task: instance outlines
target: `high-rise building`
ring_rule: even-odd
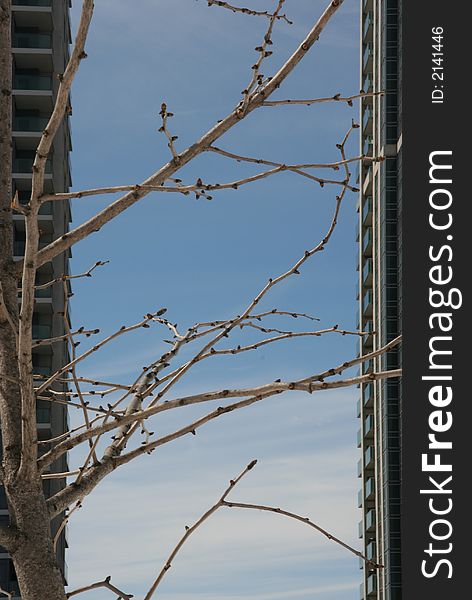
[[[361,107],[361,153],[373,157],[385,157],[382,162],[363,161],[359,175],[360,188],[358,237],[359,243],[359,328],[370,333],[360,343],[360,354],[366,354],[381,347],[398,335],[401,329],[401,164],[402,142],[401,115],[401,0],[361,0],[361,88],[366,92],[383,92],[385,94],[362,98]],[[363,581],[360,588],[360,598],[367,600],[400,600],[402,595],[400,546],[401,536],[400,520],[401,458],[401,389],[397,378],[361,385],[358,412],[360,420],[358,447],[362,450],[359,465],[360,489],[358,502],[363,514],[358,528],[366,556],[385,566],[376,572],[363,568]],[[399,351],[395,350],[363,364],[363,373],[398,368],[400,359]]]
[[[36,147],[51,114],[59,83],[58,75],[64,72],[69,55],[70,33],[69,14],[70,0],[12,0],[12,61],[13,65],[12,106],[13,121],[12,126],[12,189],[22,203],[28,202],[31,189],[32,168]],[[68,347],[66,341],[46,342],[64,334],[69,313],[65,300],[63,283],[59,282],[51,286],[37,289],[33,322],[33,338],[45,341],[34,348],[33,369],[37,380],[52,373],[68,361]],[[45,193],[68,191],[71,184],[69,157],[71,146],[69,123],[67,116],[55,137],[51,155],[47,162],[45,180]],[[64,234],[68,229],[71,218],[69,203],[60,202],[42,204],[39,217],[41,247]],[[38,438],[40,442],[60,435],[68,429],[67,406],[46,399],[37,401]],[[63,254],[38,269],[36,284],[40,286],[68,273],[68,255]],[[0,548],[0,588],[19,598],[19,593],[13,566],[8,554]],[[24,217],[20,214],[14,214],[14,255],[18,260],[24,254],[25,240]],[[66,580],[65,549],[67,545],[65,527],[56,539],[57,559]],[[44,479],[45,492],[48,496],[65,486],[64,479]],[[9,520],[6,498],[0,485],[0,520],[5,522]],[[67,472],[67,458],[52,465],[51,472]],[[64,516],[59,516],[52,522],[52,532],[55,537]],[[48,450],[48,444],[39,444],[39,453]],[[65,391],[66,383],[56,385],[56,391]]]

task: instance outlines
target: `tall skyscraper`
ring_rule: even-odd
[[[70,0],[12,0],[12,51],[13,73],[12,108],[13,115],[12,132],[12,150],[13,154],[12,183],[13,193],[18,193],[19,201],[24,203],[28,201],[31,189],[32,168],[36,146],[51,114],[58,87],[58,75],[63,73],[69,56],[70,33],[69,14]],[[36,340],[46,340],[34,349],[33,368],[37,380],[55,371],[67,361],[69,356],[66,341],[50,342],[45,341],[65,334],[65,318],[69,318],[62,281],[53,285],[37,290],[33,323],[33,335]],[[47,163],[45,179],[45,193],[67,191],[71,184],[69,157],[71,144],[69,124],[67,116],[54,140],[53,149]],[[64,234],[68,229],[71,218],[69,203],[61,202],[43,204],[39,216],[41,247]],[[37,401],[38,439],[44,441],[64,433],[68,428],[67,406],[43,399]],[[68,273],[68,255],[62,255],[38,269],[36,284],[40,286]],[[13,566],[8,554],[0,548],[0,587],[17,598],[19,594]],[[14,214],[14,255],[18,260],[24,254],[25,240],[25,227],[23,215]],[[57,537],[57,558],[66,579],[65,549],[67,545],[65,528]],[[44,479],[44,487],[47,495],[55,493],[65,485],[64,479]],[[7,522],[9,518],[4,488],[0,486],[0,521]],[[51,472],[67,472],[67,458],[52,465]],[[60,516],[51,524],[54,537],[64,516]],[[66,383],[62,382],[56,386],[56,391],[66,391]],[[39,444],[39,452],[46,452],[48,444]]]
[[[364,97],[361,106],[361,152],[367,156],[384,157],[384,162],[362,161],[359,177],[360,190],[359,207],[359,328],[371,333],[360,342],[360,353],[365,354],[381,347],[398,335],[401,329],[401,164],[402,142],[401,117],[401,0],[361,0],[361,88],[366,92],[384,92],[384,96]],[[401,436],[400,424],[401,408],[401,389],[397,378],[361,385],[358,412],[360,423],[358,442],[361,453],[359,464],[360,489],[358,502],[363,514],[358,528],[367,557],[383,564],[384,568],[375,573],[364,568],[360,597],[367,600],[400,600],[402,594],[400,542]],[[396,350],[363,364],[363,373],[398,368],[400,359],[400,351]]]

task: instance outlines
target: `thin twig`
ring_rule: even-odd
[[[359,383],[366,383],[394,377],[400,377],[402,373],[401,369],[369,374],[333,382],[313,383],[304,384],[300,388],[291,383],[283,385],[281,390],[277,386],[281,384],[270,385],[265,389],[269,390],[227,406],[218,408],[205,416],[174,432],[122,455],[114,455],[103,459],[99,465],[92,466],[79,485],[67,487],[48,499],[47,503],[51,518],[59,514],[79,498],[90,494],[97,485],[109,474],[120,466],[124,465],[138,457],[150,453],[157,448],[189,434],[195,435],[196,431],[205,424],[226,414],[249,406],[264,399],[282,393],[282,391],[299,389],[311,393],[322,390],[353,386]],[[38,469],[45,468],[55,457],[55,453],[61,455],[66,451],[65,447],[70,440],[68,440],[38,460]],[[213,399],[202,395],[198,400],[194,396],[189,403],[203,402]],[[164,410],[167,404],[152,407],[154,413]],[[72,447],[83,441],[78,435],[73,441]],[[169,407],[175,408],[185,405],[181,398],[178,403]],[[142,418],[142,414],[130,415],[130,418]],[[226,396],[224,391],[219,393],[221,398]],[[110,429],[117,426],[113,423],[110,423]],[[90,432],[85,432],[85,436],[90,435]]]
[[[143,182],[143,186],[150,186],[161,185],[170,178],[181,168],[205,151],[212,145],[225,133],[237,124],[242,118],[258,108],[277,90],[317,41],[331,19],[343,4],[343,0],[331,0],[319,18],[295,50],[270,81],[266,82],[251,98],[243,115],[235,110],[219,121],[204,134],[201,138],[179,154],[178,164],[173,160],[165,164]],[[143,198],[149,193],[146,189],[142,189],[130,191],[109,205],[91,218],[54,241],[39,252],[37,261],[38,267],[96,231]],[[24,260],[18,260],[15,266],[17,273],[23,268]]]
[[[231,491],[248,472],[256,465],[257,461],[253,459],[235,479],[230,480],[229,484],[217,502],[209,509],[190,527],[186,527],[186,531],[172,551],[151,587],[144,598],[144,600],[150,600],[162,580],[167,572],[172,567],[172,562],[182,547],[191,535],[214,513],[222,506],[226,498]]]
[[[131,594],[127,594],[115,586],[111,584],[111,576],[108,576],[105,580],[94,583],[72,591],[67,593],[65,597],[70,598],[74,596],[91,590],[96,589],[103,587],[108,589],[118,595],[118,599],[127,600],[131,600],[134,596]]]
[[[226,2],[219,0],[208,0],[208,6],[216,6],[228,9],[234,13],[241,13],[247,15],[254,16],[258,16],[270,18],[274,18],[278,20],[283,20],[290,25],[294,23],[289,20],[285,14],[280,15],[267,12],[269,11],[259,11],[242,7],[237,7]]]
[[[157,313],[149,314],[145,316],[143,320],[131,326],[123,326],[118,330],[91,348],[62,367],[48,378],[46,381],[41,384],[37,390],[37,393],[40,393],[46,389],[57,379],[64,373],[100,349],[106,344],[120,336],[140,328],[146,327],[160,311]]]
[[[403,374],[401,368],[377,373],[372,373],[351,378],[329,382],[301,384],[293,382],[277,383],[259,387],[257,395],[223,407],[219,407],[214,411],[173,433],[151,442],[113,459],[115,467],[125,464],[137,457],[150,452],[160,446],[175,440],[189,433],[195,434],[196,430],[205,424],[223,415],[249,406],[264,399],[277,395],[285,391],[304,391],[311,394],[318,391],[325,391],[329,389],[337,389],[345,387],[351,387],[360,383],[368,383],[385,379],[399,377]],[[231,391],[225,390],[219,393],[219,398],[231,397]],[[175,407],[183,405],[181,400]],[[165,404],[153,408],[164,408]],[[192,403],[198,403],[194,397]],[[206,401],[210,398],[202,399],[202,401]]]
[[[92,429],[81,433],[62,442],[38,459],[38,470],[43,470],[63,454],[87,440],[131,423],[144,420],[158,413],[191,405],[233,398],[249,398],[225,407],[219,407],[214,411],[185,427],[175,434],[154,441],[140,447],[139,452],[144,453],[179,437],[226,413],[246,407],[261,400],[289,391],[300,391],[310,393],[353,386],[359,383],[365,383],[388,378],[401,376],[401,369],[367,374],[350,378],[332,381],[318,381],[318,375],[313,375],[309,380],[285,381],[278,380],[270,383],[250,388],[234,389],[226,389],[181,397],[134,412],[122,417],[117,421],[105,423]],[[113,458],[116,464],[121,464],[118,458],[113,454],[108,458]],[[137,451],[133,450],[127,456]]]
[[[46,283],[39,285],[35,285],[35,290],[41,290],[46,289],[56,283],[61,282],[68,280],[72,280],[82,278],[87,278],[91,277],[94,270],[99,267],[105,265],[109,263],[108,259],[107,261],[98,261],[89,269],[85,272],[77,275],[66,275],[64,274]]]
[[[69,340],[69,345],[71,349],[72,359],[73,363],[76,359],[76,345],[70,335],[70,328],[68,312],[69,298],[67,281],[63,280],[62,284],[63,288],[64,305],[63,320],[65,330]],[[75,366],[75,362],[71,367],[69,372],[70,372],[79,400],[84,418],[84,422],[87,429],[91,429],[91,425],[87,409],[87,404],[83,397],[80,385],[77,379],[77,375]],[[89,439],[89,446],[93,448],[93,443]],[[96,463],[98,459],[95,453],[93,457]],[[97,262],[95,266],[99,266]],[[100,330],[96,330],[97,334]]]
[[[161,103],[161,109],[159,114],[162,119],[162,125],[158,131],[164,133],[168,140],[168,146],[172,154],[175,163],[178,164],[179,162],[179,157],[178,153],[175,148],[174,142],[178,139],[178,136],[172,136],[168,130],[167,123],[168,119],[174,116],[173,113],[167,111],[167,107],[165,103]]]
[[[25,216],[28,214],[28,210],[25,206],[20,203],[18,190],[16,190],[13,198],[11,204],[11,208],[15,211]]]
[[[354,100],[362,98],[380,96],[384,95],[384,92],[365,92],[361,91],[359,94],[343,97],[338,93],[332,96],[312,99],[292,99],[272,101],[264,101],[262,106],[301,105],[305,105],[309,106],[314,104],[330,102],[341,102],[346,103],[350,106],[352,106]]]
[[[76,469],[71,471],[56,473],[55,472],[51,473],[46,473],[42,475],[42,479],[49,479],[47,480],[56,479],[64,479],[64,478],[79,474],[80,470]]]
[[[42,345],[50,345],[54,343],[67,340],[72,342],[70,344],[75,346],[78,344],[73,342],[73,338],[79,335],[83,335],[87,337],[98,334],[100,331],[99,329],[85,330],[83,326],[77,330],[73,331],[68,331],[67,333],[51,338],[44,338],[32,341],[32,346],[35,347]]]
[[[74,512],[78,511],[82,506],[80,499],[76,504],[68,513],[64,518],[61,523],[54,537],[53,543],[54,551],[56,551],[57,544],[61,534],[64,529],[69,521]]]
[[[236,112],[239,118],[244,117],[247,111],[250,102],[253,98],[253,92],[257,90],[257,86],[261,87],[264,81],[264,77],[260,70],[264,60],[268,57],[272,55],[272,51],[267,49],[267,47],[273,44],[271,37],[278,15],[279,15],[285,0],[278,0],[277,6],[274,12],[269,19],[269,24],[261,45],[256,47],[255,49],[259,54],[258,60],[256,62],[252,67],[252,77],[247,87],[242,91],[243,99],[238,106]]]
[[[258,164],[274,165],[274,168],[247,177],[224,183],[205,183],[200,177],[195,184],[187,185],[179,184],[175,186],[162,185],[156,186],[144,186],[135,184],[118,186],[86,189],[75,192],[58,193],[45,196],[46,201],[57,201],[75,199],[92,196],[115,193],[119,191],[140,190],[170,193],[178,193],[184,195],[195,193],[196,197],[203,196],[210,200],[213,198],[206,193],[210,191],[237,190],[242,186],[262,180],[282,172],[288,171],[318,183],[322,187],[326,185],[344,185],[344,180],[334,180],[315,176],[303,170],[305,168],[323,168],[336,170],[346,162],[354,162],[362,160],[370,160],[374,162],[383,160],[362,155],[334,163],[321,164],[317,163],[309,163],[301,165],[288,165],[267,160],[246,158],[213,148],[209,150],[236,160]],[[357,188],[349,188],[353,191],[358,191]]]
[[[247,318],[270,289],[287,278],[298,273],[301,266],[315,254],[323,250],[331,237],[336,225],[341,203],[349,185],[350,175],[347,163],[344,165],[346,181],[341,194],[337,197],[332,220],[324,237],[314,248],[305,251],[304,255],[287,271],[274,279],[270,278],[268,282],[249,305],[243,314],[232,320],[209,341],[194,357],[179,368],[150,403],[148,409],[156,405],[169,389],[174,386],[192,366],[201,360],[203,356],[211,356],[211,348],[224,337],[228,337],[229,333]],[[121,452],[130,436],[137,430],[138,422],[129,426],[127,418],[120,425],[120,434],[107,449],[105,456],[109,458],[116,456]],[[162,384],[162,380],[154,380],[155,371],[147,370],[140,377],[143,383],[149,376],[149,385],[147,389],[141,389],[139,394],[130,405],[134,414],[142,411],[136,411],[136,407],[141,404],[142,400]],[[174,356],[180,346],[186,343],[185,337],[175,342],[174,347],[170,352],[159,359],[158,365],[167,364],[162,360],[166,361]],[[343,161],[345,158],[345,146],[350,135],[358,126],[353,122],[341,143],[337,145]],[[100,428],[107,427],[105,423]],[[116,425],[112,423],[112,429]],[[72,440],[66,440],[66,444]]]
[[[311,521],[309,517],[303,517],[295,513],[277,507],[237,502],[233,502],[223,501],[223,506],[230,508],[252,509],[254,510],[270,512],[297,520],[313,528],[324,535],[329,540],[334,542],[343,547],[366,563],[369,568],[378,569],[383,568],[383,565],[369,559],[363,554],[324,529],[312,521]]]
[[[11,600],[13,599],[13,594],[8,592],[2,588],[0,586],[0,594],[2,594],[6,596]]]
[[[282,334],[277,336],[258,341],[258,342],[245,346],[239,346],[235,348],[216,350],[212,347],[207,355],[202,356],[204,359],[208,354],[215,355],[234,355],[243,352],[257,349],[265,345],[287,339],[310,336],[318,337],[328,333],[337,333],[341,335],[349,335],[364,336],[368,334],[365,332],[357,332],[341,330],[336,327],[334,327],[327,329],[309,332],[285,332],[278,330],[261,328],[256,325],[250,323],[246,323],[245,326],[250,326],[260,330],[265,333],[272,332],[276,332]]]
[[[186,542],[195,531],[217,511],[223,507],[232,508],[251,509],[269,512],[291,518],[309,526],[325,536],[329,540],[334,542],[347,550],[365,562],[370,568],[375,569],[383,568],[383,566],[369,559],[363,554],[326,530],[315,523],[309,517],[303,517],[297,514],[280,508],[269,506],[227,501],[228,495],[245,475],[257,464],[257,460],[253,460],[247,466],[235,479],[229,481],[229,485],[215,504],[204,513],[191,527],[187,527],[185,532],[172,551],[143,600],[150,600],[170,568],[176,556]]]
[[[283,167],[284,170],[289,170],[297,172],[302,169],[329,169],[337,171],[347,163],[353,163],[370,158],[363,155],[357,156],[343,160],[326,163],[309,163],[289,164],[258,158],[241,155],[233,153],[215,146],[211,146],[208,150],[209,151],[234,160],[237,162],[244,162],[256,164],[262,164],[275,167]],[[377,159],[371,158],[372,161],[381,160]]]

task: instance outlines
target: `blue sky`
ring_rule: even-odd
[[[195,437],[184,438],[114,473],[86,501],[70,522],[68,561],[71,588],[111,575],[118,586],[138,598],[143,596],[181,532],[221,494],[229,479],[254,457],[260,463],[234,493],[234,499],[277,505],[307,515],[357,548],[357,505],[356,392],[355,388],[306,397],[301,394],[279,396],[206,427]],[[111,261],[91,278],[74,283],[73,326],[100,327],[105,334],[140,320],[143,314],[166,305],[169,318],[183,327],[200,320],[227,318],[240,313],[268,278],[284,270],[323,236],[331,217],[336,189],[324,189],[285,173],[247,187],[213,194],[213,201],[153,193],[73,250],[72,271],[78,274],[99,259]],[[73,189],[140,182],[170,158],[158,116],[162,100],[175,115],[169,125],[181,150],[234,108],[246,83],[267,23],[262,19],[235,15],[199,0],[143,0],[136,2],[98,1],[86,53],[72,93]],[[322,597],[328,600],[349,600],[358,596],[359,568],[357,559],[302,525],[268,514],[223,511],[204,525],[176,560],[161,589],[162,599],[297,600]],[[323,162],[339,159],[336,146],[359,109],[328,103],[322,106],[265,108],[254,113],[216,143],[229,151],[284,162]],[[261,308],[276,308],[317,314],[323,326],[355,327],[356,246],[355,241],[355,193],[347,195],[338,227],[327,249],[303,268],[303,274],[276,289]],[[263,383],[279,377],[295,379],[337,364],[356,355],[355,339],[336,336],[286,341],[239,357],[205,362],[177,387],[174,394]],[[278,93],[277,98],[305,98],[358,92],[358,2],[347,0],[316,45]],[[127,383],[165,349],[166,332],[153,328],[126,337],[81,366],[82,374]],[[265,75],[274,72],[309,29],[327,3],[319,0],[287,0],[285,10],[295,24],[278,23],[274,35],[274,54],[264,67]],[[225,182],[260,170],[213,155],[201,158],[182,170],[183,181]],[[158,418],[151,426],[158,435],[206,411],[208,406]],[[91,216],[111,198],[73,200],[73,226]],[[110,592],[90,591],[89,598],[105,600]],[[271,8],[272,2],[260,0],[249,3],[259,9]],[[76,21],[80,4],[75,2],[72,15]],[[348,154],[358,153],[355,137]],[[81,456],[71,455],[71,467]]]

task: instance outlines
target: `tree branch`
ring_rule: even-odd
[[[168,130],[167,123],[168,119],[174,116],[173,113],[167,111],[167,107],[165,103],[161,103],[161,109],[159,114],[162,119],[162,125],[159,129],[159,132],[163,132],[168,140],[168,146],[171,152],[174,161],[178,164],[179,160],[179,155],[175,148],[174,142],[178,139],[178,136],[172,136]]]
[[[273,44],[271,37],[277,18],[281,10],[285,0],[278,0],[276,9],[269,19],[269,24],[261,45],[255,48],[259,55],[258,59],[252,67],[253,74],[250,82],[247,87],[243,90],[243,99],[237,107],[236,112],[239,118],[244,117],[247,111],[250,102],[253,96],[254,90],[261,87],[264,81],[264,75],[260,71],[262,64],[267,57],[271,56],[273,52],[267,49],[267,47]]]
[[[200,177],[196,184],[172,186],[161,185],[155,186],[148,186],[136,184],[88,189],[75,192],[69,192],[45,195],[43,201],[56,201],[108,194],[129,190],[140,190],[170,193],[177,193],[185,195],[195,193],[197,197],[204,196],[209,200],[213,198],[206,193],[210,191],[217,191],[229,189],[236,190],[240,187],[269,177],[282,172],[288,171],[309,179],[317,183],[322,187],[326,185],[345,185],[345,181],[328,179],[315,176],[302,170],[302,168],[328,168],[336,170],[337,166],[342,165],[346,162],[353,162],[366,159],[376,162],[384,159],[361,156],[334,163],[325,164],[287,165],[280,163],[274,163],[260,159],[246,159],[242,157],[235,160],[265,164],[277,165],[272,169],[247,177],[224,183],[205,183]],[[358,191],[356,187],[349,186],[350,191]],[[224,153],[227,157],[230,153]]]
[[[69,521],[74,512],[75,512],[81,508],[82,508],[82,505],[80,501],[77,501],[76,505],[72,508],[64,518],[61,523],[54,537],[53,544],[54,546],[54,550],[56,550],[57,544],[61,534],[64,529]]]
[[[77,589],[67,593],[65,597],[70,598],[74,596],[91,590],[96,589],[103,587],[108,589],[118,595],[118,599],[127,600],[131,600],[134,596],[131,594],[127,594],[112,584],[111,583],[111,576],[108,576],[105,580],[88,585]]]
[[[209,422],[226,414],[249,406],[266,398],[277,395],[283,392],[296,390],[311,393],[318,391],[352,386],[360,383],[364,383],[401,376],[401,369],[358,376],[350,379],[328,382],[309,383],[289,382],[276,382],[251,390],[259,394],[224,407],[220,407],[201,418],[178,430],[161,438],[145,444],[123,455],[105,457],[98,465],[91,468],[83,477],[80,484],[66,487],[47,501],[52,518],[61,512],[71,504],[89,494],[104,477],[119,467],[144,454],[151,452],[160,446],[164,445],[188,434],[195,434],[196,430]],[[238,396],[244,396],[250,390],[224,390],[213,394],[203,394],[169,402],[165,404],[153,407],[153,414],[172,408],[213,400]],[[83,437],[88,440],[90,430],[72,440],[67,440],[61,444],[59,455],[63,454],[70,443],[74,446],[84,441]],[[56,456],[59,446],[38,460],[38,467],[45,468]],[[112,429],[115,423],[107,423],[105,427]],[[137,418],[137,413],[129,416],[130,420]]]
[[[229,484],[217,502],[209,509],[190,527],[186,527],[185,533],[172,551],[154,582],[144,598],[144,600],[150,600],[166,573],[172,567],[172,562],[182,547],[192,534],[213,514],[222,506],[226,498],[231,491],[241,480],[256,464],[258,460],[252,460],[245,468],[235,479],[230,480]]]
[[[359,94],[343,97],[338,93],[333,96],[310,99],[292,99],[273,101],[265,101],[262,106],[301,105],[307,105],[307,106],[320,103],[335,102],[347,103],[349,106],[353,106],[353,101],[361,98],[381,96],[384,95],[384,92],[365,92],[361,91]]]
[[[246,15],[255,16],[260,16],[269,18],[274,18],[277,20],[283,20],[290,25],[294,23],[289,20],[285,14],[280,15],[266,11],[259,11],[250,9],[243,7],[237,7],[226,2],[218,0],[208,0],[208,7],[216,6],[228,9],[234,13],[241,13]]]
[[[70,438],[43,455],[37,462],[42,470],[49,464],[58,458],[64,453],[94,436],[102,434],[112,430],[119,426],[128,424],[136,420],[144,420],[160,412],[195,404],[227,398],[267,394],[272,395],[287,391],[297,390],[306,391],[310,393],[334,387],[343,387],[359,383],[374,381],[381,374],[367,374],[343,381],[325,382],[325,378],[340,374],[352,367],[372,359],[387,352],[398,345],[402,339],[400,335],[382,348],[371,353],[345,362],[330,370],[293,382],[284,382],[278,381],[257,387],[235,390],[222,390],[193,395],[168,401],[159,405],[154,405],[133,414],[120,417],[117,421],[104,424]],[[392,373],[391,377],[401,376],[401,370],[386,372]]]
[[[329,21],[342,4],[344,0],[332,0],[306,37],[291,56],[279,70],[274,77],[252,96],[243,115],[234,111],[215,125],[197,141],[178,156],[178,161],[173,160],[162,167],[143,182],[143,186],[150,186],[161,185],[182,167],[211,146],[214,142],[235,125],[245,116],[263,104],[267,99],[281,84],[303,58],[317,40]],[[121,197],[90,219],[47,246],[38,253],[38,266],[42,265],[99,229],[149,193],[146,189],[140,188]],[[22,267],[24,261],[18,261],[18,268]]]
[[[337,171],[339,167],[349,163],[357,162],[361,160],[370,158],[373,162],[383,160],[379,158],[373,158],[362,155],[343,160],[327,163],[304,163],[289,165],[264,159],[257,158],[240,155],[227,151],[215,146],[211,146],[208,150],[220,155],[234,160],[237,162],[246,162],[256,164],[263,164],[269,166],[282,167],[286,170],[293,170],[296,172],[301,169],[313,168],[320,169],[331,169]]]
[[[301,522],[313,528],[324,535],[329,540],[334,542],[343,547],[356,556],[365,562],[368,567],[375,569],[383,568],[383,565],[369,559],[360,552],[322,528],[307,517],[303,517],[295,513],[276,507],[263,505],[223,501],[222,506],[230,508],[250,509],[269,512],[288,517]]]
[[[232,508],[253,509],[270,512],[288,517],[301,522],[313,528],[324,535],[327,539],[333,541],[364,561],[368,565],[372,568],[377,569],[382,567],[382,566],[368,559],[360,552],[319,526],[307,517],[302,517],[294,513],[279,508],[262,505],[257,505],[228,501],[226,499],[230,493],[244,476],[257,464],[257,460],[253,460],[247,466],[234,480],[230,480],[229,485],[215,504],[209,509],[190,527],[185,527],[186,531],[172,551],[158,575],[143,600],[151,600],[155,592],[170,568],[176,556],[186,542],[194,532],[218,510],[223,507]]]
[[[89,269],[85,272],[77,275],[63,275],[52,280],[46,283],[39,285],[35,285],[35,290],[43,290],[48,288],[59,282],[69,281],[75,279],[92,277],[92,274],[95,269],[101,266],[103,266],[109,263],[108,259],[107,261],[98,261]]]
[[[13,595],[2,588],[0,586],[0,594],[2,594],[9,598],[11,600],[12,600],[13,596]]]
[[[60,82],[53,111],[37,147],[32,172],[32,188],[30,201],[26,208],[27,212],[25,218],[26,240],[24,259],[15,267],[22,270],[22,291],[19,326],[18,345],[18,365],[21,395],[21,423],[22,430],[20,474],[30,476],[34,469],[37,451],[36,406],[32,374],[32,322],[35,298],[34,286],[38,261],[39,230],[38,215],[40,204],[39,198],[43,193],[46,162],[55,136],[62,122],[69,103],[70,89],[81,60],[86,57],[84,47],[93,12],[93,0],[84,0],[73,50],[65,71],[60,77]]]
[[[145,316],[143,320],[131,326],[122,326],[119,330],[107,337],[97,344],[59,369],[37,388],[36,393],[39,394],[45,390],[64,373],[68,371],[77,364],[82,361],[95,352],[102,348],[106,344],[120,336],[140,328],[146,327],[162,309],[161,309],[155,313],[151,313]]]
[[[202,356],[202,359],[207,357],[209,355],[217,356],[218,355],[232,355],[256,349],[265,345],[292,338],[310,336],[319,337],[327,333],[337,333],[341,335],[351,335],[364,336],[368,334],[365,332],[356,332],[341,330],[336,327],[317,331],[303,332],[285,332],[277,330],[260,328],[251,323],[247,323],[246,326],[250,326],[259,329],[263,332],[277,332],[282,335],[271,337],[246,346],[239,346],[235,348],[216,350],[212,347],[208,353]]]
[[[266,294],[276,285],[293,275],[300,273],[299,269],[305,262],[318,252],[323,251],[330,239],[336,226],[341,204],[349,185],[350,175],[347,163],[344,167],[346,175],[345,184],[339,196],[337,196],[333,216],[325,236],[314,248],[305,251],[304,255],[287,271],[274,279],[270,277],[268,282],[240,316],[230,321],[189,361],[183,365],[171,376],[166,384],[156,395],[150,406],[155,405],[183,376],[189,370],[207,354],[216,343],[224,337],[228,337],[229,333],[237,326],[241,324],[255,308]],[[121,436],[121,440],[119,445],[115,443],[106,450],[118,454],[126,443],[127,439],[136,430],[137,424],[127,428],[126,436]],[[337,145],[343,160],[345,159],[345,145],[352,131],[359,126],[353,122],[341,143]],[[156,380],[147,390],[143,390],[140,398],[140,402],[162,384],[162,380]]]

